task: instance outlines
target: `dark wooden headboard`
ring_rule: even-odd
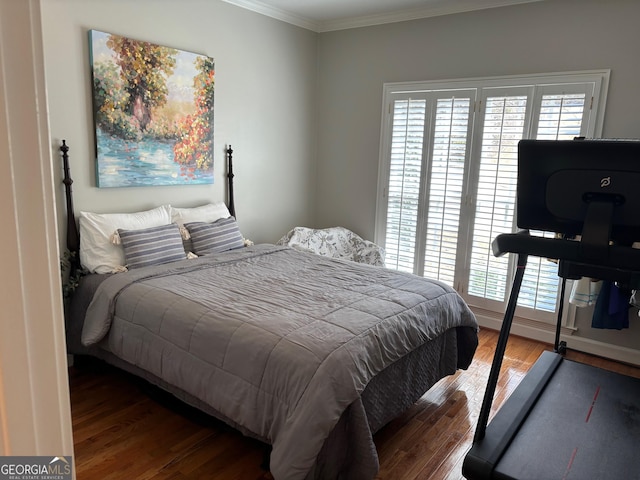
[[[233,151],[230,144],[226,150],[227,162],[227,175],[228,197],[228,208],[231,216],[235,217],[237,219],[235,210],[234,197],[233,180],[234,176],[233,171],[233,165],[232,161]]]
[[[62,154],[64,175],[63,182],[65,186],[66,209],[67,213],[66,244],[68,251],[73,255],[70,259],[74,271],[79,265],[79,260],[78,256],[79,250],[79,234],[74,211],[72,189],[73,180],[71,179],[68,158],[68,153],[69,149],[64,139],[60,148]]]
[[[70,175],[68,148],[66,140],[62,140],[62,144],[60,148],[62,155],[64,176],[63,181],[65,188],[67,218],[66,235],[66,245],[69,252],[72,271],[80,268],[79,252],[80,240],[73,203],[72,187],[73,181]],[[226,150],[227,164],[227,178],[228,194],[227,203],[229,211],[232,216],[236,217],[234,199],[233,180],[234,178],[232,160],[233,151],[230,144]]]

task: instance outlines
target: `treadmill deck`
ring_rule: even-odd
[[[554,352],[544,352],[531,371],[538,365],[538,375],[526,376],[508,401],[512,407],[499,410],[489,425],[484,439],[470,451],[470,463],[465,470],[466,478],[583,480],[588,479],[640,479],[640,380],[562,358]],[[476,470],[474,462],[474,448],[482,455],[483,441],[494,442],[491,424],[501,425],[508,424],[516,403],[530,396],[531,382],[539,382],[541,369],[553,369],[546,384],[515,434],[488,477],[484,467]]]

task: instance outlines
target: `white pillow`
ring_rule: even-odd
[[[152,227],[170,224],[171,220],[170,206],[164,205],[147,211],[126,214],[126,213],[99,214],[88,212],[80,212],[79,216],[80,236],[80,259],[82,266],[93,273],[111,273],[126,264],[122,245],[112,243],[112,236],[117,229],[137,230]]]
[[[221,218],[228,218],[230,214],[229,210],[224,202],[216,202],[197,207],[189,208],[177,208],[170,205],[171,217],[171,221],[181,225],[192,222],[200,222],[211,223]]]

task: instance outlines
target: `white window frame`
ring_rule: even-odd
[[[475,92],[474,105],[470,121],[471,142],[466,165],[465,184],[476,182],[480,166],[480,147],[483,139],[475,131],[482,131],[484,99],[493,92],[531,86],[528,98],[537,104],[547,87],[556,91],[558,85],[576,86],[575,84],[594,83],[593,95],[590,100],[588,125],[583,126],[583,135],[589,138],[598,138],[602,136],[602,132],[610,70],[598,70],[492,77],[416,82],[387,83],[383,85],[382,116],[376,213],[375,241],[384,247],[386,238],[387,190],[389,182],[391,137],[393,102],[401,97],[422,96],[429,94],[439,94],[445,91],[456,91]],[[467,252],[464,259],[458,258],[456,262],[456,276],[465,281],[457,281],[455,287],[468,302],[493,317],[505,302],[479,301],[477,297],[470,299],[466,294],[471,240],[469,233],[460,237],[461,251]],[[555,323],[556,315],[518,307],[515,315],[536,322]],[[463,229],[463,233],[470,231],[473,223],[473,198],[466,198],[459,217],[470,226]],[[567,308],[571,282],[567,282],[563,325],[570,328],[575,325],[575,308]],[[524,138],[534,138],[533,126],[538,124],[538,117],[532,111],[526,120]],[[423,264],[424,251],[416,251],[416,265]],[[434,139],[425,137],[424,158]],[[514,271],[509,271],[506,280],[509,289]],[[418,246],[423,243],[423,231],[418,231]],[[417,273],[422,271],[418,266]],[[425,167],[430,168],[428,162]]]

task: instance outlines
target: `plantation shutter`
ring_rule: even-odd
[[[418,225],[418,216],[423,158],[424,140],[427,100],[423,98],[407,98],[393,101],[389,177],[387,197],[388,201],[387,208],[385,247],[385,262],[388,267],[407,272],[414,272],[415,244]]]
[[[376,212],[376,241],[386,248],[386,266],[439,280],[456,288],[470,305],[488,312],[503,313],[515,267],[515,256],[494,257],[491,244],[497,235],[516,231],[517,145],[522,138],[558,140],[572,139],[577,136],[596,137],[601,127],[603,112],[596,113],[607,93],[602,84],[608,80],[608,71],[528,77],[510,77],[464,81],[393,84],[385,88],[385,95],[379,183],[379,203]],[[518,300],[517,316],[555,322],[559,285],[556,263],[530,256]]]
[[[456,265],[456,255],[467,151],[470,140],[471,114],[473,91],[459,91],[456,95],[424,92],[422,98],[399,98],[393,102],[390,150],[390,161],[385,246],[386,254],[385,263],[392,268],[434,278],[453,285]],[[427,189],[422,188],[426,181]]]
[[[513,232],[516,195],[517,171],[517,144],[524,137],[528,124],[527,108],[531,100],[531,93],[529,88],[520,88],[516,94],[490,89],[483,97],[484,110],[476,198],[476,205],[470,261],[470,270],[468,294],[482,298],[501,302],[505,300],[509,268],[509,256],[495,257],[492,252],[491,243],[498,234]]]
[[[586,136],[590,112],[589,106],[594,88],[590,85],[581,84],[577,85],[547,86],[539,88],[536,98],[536,110],[534,114],[534,138],[544,140],[571,140],[578,136]],[[559,278],[557,274],[557,264],[547,259],[536,257],[529,257],[518,302],[520,306],[552,313],[556,311],[558,298],[559,284]],[[543,232],[533,231],[532,235],[543,235]],[[553,233],[545,232],[543,236],[552,237]]]
[[[454,283],[459,236],[460,218],[463,196],[465,168],[470,134],[471,97],[463,98],[450,97],[437,99],[434,126],[432,136],[433,142],[428,190],[425,255],[423,276],[437,279],[453,287]]]

